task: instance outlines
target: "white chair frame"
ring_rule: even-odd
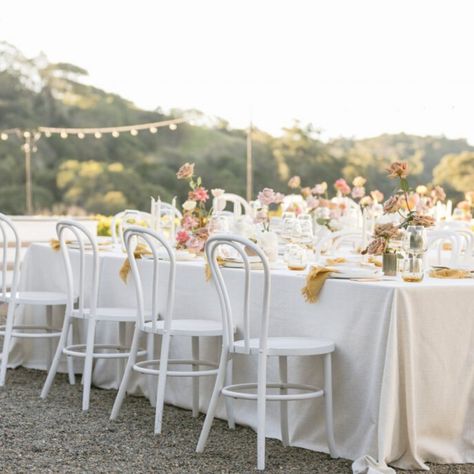
[[[452,247],[451,250],[451,255],[449,259],[449,266],[455,266],[461,263],[461,251],[463,240],[462,236],[457,231],[451,230],[429,230],[427,237],[427,250],[435,248],[437,252],[437,265],[442,265],[442,260],[443,242],[450,242]]]
[[[4,337],[0,369],[0,386],[5,385],[9,354],[12,338],[45,339],[49,339],[50,343],[49,352],[50,352],[49,363],[51,364],[54,349],[53,340],[60,337],[61,330],[53,327],[53,307],[66,305],[67,294],[51,292],[26,291],[18,292],[20,273],[20,256],[21,242],[17,231],[12,221],[5,215],[0,212],[0,233],[2,240],[1,250],[2,256],[0,299],[0,304],[8,304],[7,316],[5,325],[0,326],[0,336]],[[16,309],[21,305],[42,306],[46,307],[46,325],[18,325],[14,322]],[[9,246],[9,238],[13,237],[14,251],[13,273],[10,288],[10,292],[7,283],[7,273],[9,269],[7,254]],[[68,370],[70,383],[74,383],[74,374],[72,362],[68,360]]]
[[[228,203],[232,203],[233,207],[233,213],[234,217],[238,217],[244,214],[248,215],[252,218],[254,213],[250,204],[242,197],[236,194],[230,193],[225,193],[220,196],[213,199],[213,210],[220,212],[224,211]]]
[[[225,332],[218,374],[206,417],[196,450],[200,453],[204,450],[213,420],[219,396],[229,397],[257,401],[257,467],[260,471],[265,468],[265,414],[267,401],[280,401],[281,433],[284,446],[290,445],[288,426],[288,400],[303,400],[325,396],[326,427],[329,449],[332,456],[336,456],[334,437],[333,418],[331,354],[335,348],[334,343],[328,340],[302,337],[288,338],[268,338],[270,295],[270,271],[267,259],[260,248],[252,242],[240,236],[217,235],[210,238],[206,245],[206,254],[216,286],[219,298]],[[245,275],[243,317],[243,340],[234,341],[233,317],[229,294],[220,268],[217,262],[218,253],[220,246],[230,246],[240,255],[243,261]],[[304,384],[288,383],[287,360],[288,355],[297,356],[319,355],[324,357],[324,389]],[[263,296],[259,334],[257,339],[250,339],[250,305],[251,277],[250,264],[245,247],[260,258],[263,268]],[[258,370],[257,383],[248,383],[224,385],[228,368],[228,361],[237,354],[246,355],[258,355]],[[280,383],[267,383],[267,360],[269,356],[278,356],[280,371]],[[272,340],[277,343],[286,340],[289,345],[284,349],[272,347]],[[267,393],[267,388],[279,388],[279,394],[273,395]],[[289,394],[287,389],[298,389],[304,393]],[[256,388],[257,394],[246,392]]]
[[[315,257],[317,261],[321,256],[324,251],[330,252],[332,250],[337,250],[342,244],[346,242],[357,243],[362,243],[363,237],[362,232],[358,231],[351,231],[343,230],[341,231],[333,232],[325,236],[318,241],[315,246]]]
[[[127,308],[107,308],[105,312],[98,305],[99,277],[99,258],[96,240],[86,227],[79,223],[71,220],[60,220],[56,227],[66,271],[67,293],[67,300],[66,313],[62,331],[54,358],[41,393],[41,399],[47,397],[57,371],[61,355],[65,354],[70,357],[84,358],[82,410],[86,411],[89,407],[90,392],[92,381],[93,360],[98,358],[109,359],[118,359],[118,372],[122,372],[123,365],[120,361],[129,357],[129,347],[125,346],[124,336],[126,322],[135,322],[136,310]],[[119,344],[94,344],[96,325],[101,320],[119,323]],[[74,308],[75,296],[75,281],[70,256],[72,250],[68,249],[66,238],[66,232],[73,233],[79,245],[78,304],[77,310]],[[71,330],[73,318],[87,321],[87,337],[86,344],[67,344],[68,335]],[[90,245],[92,253],[92,271],[86,272],[86,258],[85,243]],[[86,281],[92,281],[88,307],[85,306],[86,296]],[[147,352],[141,349],[138,355],[143,355]]]
[[[111,220],[111,231],[113,243],[116,245],[123,245],[123,224],[122,220],[125,214],[136,214],[137,219],[144,220],[148,220],[151,225],[152,219],[152,215],[148,212],[136,210],[124,210],[114,215]]]
[[[155,434],[161,434],[165,391],[167,377],[193,377],[192,409],[193,418],[199,415],[199,377],[216,375],[218,371],[218,366],[215,362],[199,359],[199,336],[222,337],[223,331],[222,324],[213,321],[199,320],[181,320],[173,321],[175,290],[176,261],[174,251],[162,235],[148,229],[137,227],[130,227],[124,233],[124,238],[131,267],[131,272],[135,286],[137,301],[137,319],[130,354],[111,414],[112,421],[117,418],[127,390],[132,370],[147,375],[158,375],[158,386],[156,391]],[[151,321],[147,323],[145,317],[144,291],[137,263],[134,254],[135,243],[139,240],[146,243],[152,254],[153,272],[151,291]],[[166,305],[160,320],[158,315],[157,297],[159,285],[159,248],[165,249],[169,259],[169,269]],[[136,363],[138,342],[141,334],[147,334],[152,337],[159,334],[162,338],[160,359],[154,359],[149,356],[147,360]],[[192,359],[169,359],[171,336],[186,336],[191,337],[192,347]],[[234,427],[232,406],[229,402],[226,406],[230,428]],[[191,365],[192,370],[169,370],[168,365]],[[158,365],[158,369],[151,368]]]

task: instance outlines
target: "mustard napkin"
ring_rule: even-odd
[[[470,272],[464,270],[456,269],[449,269],[439,269],[431,270],[430,277],[444,279],[442,278],[458,279],[469,278],[471,277]]]
[[[327,265],[335,265],[345,263],[347,262],[347,259],[343,257],[337,257],[335,258],[327,258],[326,261]]]
[[[376,266],[377,267],[381,268],[383,265],[383,264],[380,260],[373,256],[370,256],[368,260],[368,262]]]
[[[305,301],[309,303],[313,303],[317,302],[321,290],[325,282],[330,275],[334,270],[324,267],[319,267],[313,266],[309,272],[306,278],[306,285],[302,288],[301,292],[304,297]]]
[[[211,269],[209,264],[206,260],[205,267],[205,277],[206,281],[210,281],[210,280],[212,277]],[[223,258],[218,256],[217,258],[217,262],[219,266],[222,266],[224,264],[224,260]]]
[[[55,251],[59,251],[60,249],[60,243],[58,239],[51,239],[50,241],[50,245],[53,250]],[[66,244],[69,244],[73,241],[68,240],[67,239]]]
[[[127,256],[120,269],[119,274],[121,280],[125,283],[127,283],[128,276],[131,269],[130,261]],[[146,245],[142,244],[138,244],[134,252],[135,259],[141,259],[145,255],[151,255],[151,252]]]

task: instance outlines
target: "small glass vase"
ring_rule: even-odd
[[[398,257],[396,253],[389,252],[385,252],[384,254],[383,252],[382,264],[383,272],[385,276],[396,276],[397,274],[398,261]]]

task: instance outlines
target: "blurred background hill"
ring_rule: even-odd
[[[207,188],[219,187],[245,196],[246,130],[231,128],[225,119],[207,119],[203,113],[192,111],[201,125],[180,125],[175,131],[164,128],[154,135],[145,130],[135,137],[130,135],[79,138],[42,137],[37,144],[37,151],[32,158],[33,202],[36,212],[114,213],[125,208],[149,209],[149,196],[159,196],[168,202],[176,193],[182,202],[186,194],[185,184],[176,181],[175,172],[185,161],[194,162]],[[252,135],[254,167],[254,193],[265,186],[288,193],[287,182],[292,175],[301,175],[304,186],[311,186],[323,180],[331,184],[340,176],[350,180],[360,174],[368,179],[367,187],[389,193],[394,185],[387,180],[385,170],[388,163],[397,160],[408,160],[414,170],[413,181],[417,184],[437,183],[444,186],[449,197],[459,200],[463,192],[474,189],[474,148],[464,139],[449,139],[442,136],[417,136],[405,134],[387,134],[365,139],[339,138],[323,141],[316,126],[295,121],[276,136],[254,128]],[[126,99],[95,87],[87,83],[87,72],[79,66],[66,63],[50,63],[44,54],[30,59],[12,45],[0,42],[0,129],[34,129],[39,126],[70,127],[116,126],[164,120],[181,115],[187,111],[142,110]],[[19,139],[11,136],[7,141],[0,141],[0,211],[19,215],[25,212],[25,180],[24,157]]]

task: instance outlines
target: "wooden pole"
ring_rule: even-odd
[[[25,138],[25,142],[23,147],[25,155],[25,173],[26,195],[26,211],[27,215],[33,215],[32,192],[32,187],[31,164],[31,158],[33,143],[32,138],[33,137],[29,136]]]
[[[247,134],[247,149],[246,172],[246,197],[247,201],[251,201],[253,197],[253,171],[252,148],[252,132],[253,126],[251,121]]]

